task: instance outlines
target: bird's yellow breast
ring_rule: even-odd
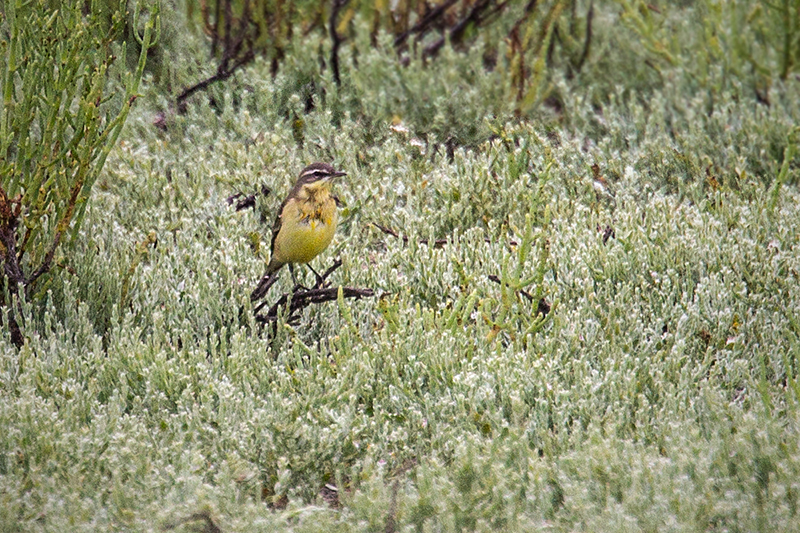
[[[333,239],[338,221],[338,215],[335,201],[328,191],[309,188],[300,192],[297,197],[287,202],[281,214],[281,227],[275,239],[273,253],[276,260],[282,263],[306,263],[310,261],[325,249]]]

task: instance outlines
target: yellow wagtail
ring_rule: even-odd
[[[280,207],[272,229],[271,256],[266,272],[251,295],[251,302],[262,298],[277,279],[277,272],[288,263],[294,281],[293,263],[307,263],[327,248],[334,236],[338,222],[337,199],[330,193],[333,178],[347,175],[328,164],[316,162],[311,164],[302,170],[297,181]]]

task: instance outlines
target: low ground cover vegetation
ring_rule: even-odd
[[[330,57],[329,34],[295,34],[278,71],[269,57],[258,57],[227,79],[174,105],[179,90],[214,72],[200,61],[204,40],[187,13],[179,4],[162,6],[161,54],[176,53],[173,62],[156,56],[122,132],[98,175],[75,239],[53,257],[53,268],[13,310],[4,307],[0,379],[0,531],[265,531],[797,531],[800,496],[800,195],[797,189],[800,84],[790,62],[766,29],[784,26],[769,4],[695,2],[660,7],[626,2],[566,3],[553,17],[592,12],[592,47],[580,71],[558,47],[524,110],[513,77],[504,72],[508,41],[496,40],[496,64],[487,68],[481,35],[460,48],[446,43],[433,61],[418,51],[400,62],[392,39],[356,12],[340,49],[340,82],[320,59]],[[266,267],[272,217],[302,167],[316,160],[332,162],[349,173],[337,186],[342,220],[332,246],[313,263],[320,271],[341,259],[330,280],[336,285],[370,288],[375,296],[309,306],[290,324],[282,314],[268,329],[256,320],[249,295]],[[17,315],[24,341],[18,348],[9,330],[9,313]],[[285,271],[273,295],[292,288]],[[250,195],[253,207],[237,210],[236,202]]]

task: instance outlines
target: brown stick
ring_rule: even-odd
[[[223,56],[217,68],[216,74],[183,90],[176,100],[179,113],[185,112],[185,100],[195,93],[208,87],[213,83],[227,79],[235,73],[238,69],[254,60],[255,52],[251,37],[247,34],[247,26],[251,23],[250,16],[250,0],[245,0],[244,8],[238,30],[238,38],[232,43],[230,37],[232,16],[230,2],[226,3],[224,47]],[[219,8],[214,28],[214,40],[211,46],[216,47],[216,42],[219,38],[218,32],[219,26]],[[232,66],[229,66],[230,61],[240,53],[245,42],[250,46],[243,56],[234,62]],[[219,7],[222,0],[218,0],[217,7]]]
[[[241,58],[229,69],[218,69],[216,74],[184,90],[177,98],[178,110],[185,109],[185,100],[195,93],[208,87],[213,83],[224,80],[233,75],[236,70],[252,61],[255,56],[253,50],[248,50],[248,52]]]
[[[332,41],[331,60],[331,64],[334,80],[337,86],[341,85],[338,53],[342,40],[336,30],[336,22],[339,12],[350,0],[333,0],[333,6],[330,17],[329,24],[329,29]]]
[[[587,16],[587,23],[584,42],[584,48],[576,66],[575,67],[577,71],[581,70],[589,54],[592,37],[592,22],[594,14],[594,5],[591,1]]]
[[[272,305],[265,315],[257,315],[256,320],[264,323],[277,321],[279,311],[289,302],[289,315],[287,319],[288,323],[296,322],[299,318],[296,313],[312,304],[323,303],[329,301],[337,300],[340,287],[330,287],[332,288],[301,290],[287,294],[283,294],[276,303]],[[364,297],[370,297],[374,295],[374,290],[367,288],[341,287],[344,298],[351,298],[360,299]]]
[[[25,285],[30,286],[42,275],[50,270],[51,264],[56,250],[64,233],[67,229],[73,215],[78,196],[83,186],[82,181],[79,181],[73,188],[66,212],[63,217],[56,226],[57,230],[52,243],[42,263],[37,270],[33,272],[29,278],[25,280]]]
[[[392,229],[377,223],[371,223],[377,228],[383,232],[394,237],[402,239],[404,243],[408,243],[410,238],[406,235],[402,235],[402,236]],[[449,243],[449,239],[435,239],[434,244],[435,248],[440,248]],[[428,245],[429,243],[428,239],[419,239],[417,243]],[[517,246],[517,241],[512,240],[508,242],[510,246]],[[484,242],[489,243],[493,242],[489,239],[485,237]]]
[[[463,38],[464,33],[470,23],[480,24],[481,20],[481,15],[490,5],[490,0],[483,0],[476,3],[472,8],[469,13],[452,28],[449,33],[452,45],[460,43]],[[495,7],[495,11],[504,8],[505,2]]]
[[[20,264],[16,244],[17,236],[16,231],[20,221],[19,217],[21,212],[21,197],[9,198],[1,185],[0,187],[0,242],[2,246],[0,250],[0,259],[3,263],[2,267],[5,280],[5,285],[8,291],[9,301],[6,301],[4,293],[0,290],[0,306],[9,306],[8,319],[7,325],[11,335],[11,339],[17,348],[23,347],[24,339],[20,326],[16,319],[16,314],[23,315],[19,305],[18,290],[19,284],[24,284],[24,276]]]
[[[395,231],[385,226],[375,223],[372,224],[380,230],[385,233],[393,236],[397,238],[401,238],[406,244],[409,242],[409,237],[406,235],[400,235]],[[448,239],[437,239],[433,242],[435,247],[441,247],[448,243]],[[428,239],[418,239],[418,243],[427,245],[429,243]]]
[[[456,3],[459,0],[447,0],[432,10],[416,24],[410,29],[404,32],[397,37],[394,42],[394,47],[399,47],[405,43],[409,36],[416,33],[422,35],[427,32],[429,28],[437,19],[442,17],[447,9]]]
[[[259,314],[260,310],[266,306],[266,302],[262,302],[254,309],[256,321],[263,323],[276,323],[281,309],[288,307],[287,323],[293,323],[299,319],[298,312],[312,304],[317,304],[338,299],[339,287],[330,287],[330,283],[325,280],[342,265],[342,261],[338,258],[317,280],[314,286],[310,290],[296,284],[291,292],[283,294],[268,310],[265,314]],[[344,298],[352,298],[359,299],[365,297],[370,297],[374,295],[374,291],[369,288],[340,287]]]

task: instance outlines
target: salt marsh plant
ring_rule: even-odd
[[[259,57],[213,89],[214,107],[192,99],[184,113],[169,113],[175,94],[148,83],[100,174],[62,275],[49,277],[43,299],[19,301],[29,334],[21,348],[0,337],[0,529],[15,531],[423,531],[800,531],[800,200],[796,126],[800,121],[800,88],[791,75],[782,81],[780,55],[763,55],[774,78],[766,101],[748,71],[705,61],[691,42],[730,35],[732,20],[723,16],[714,31],[698,13],[732,4],[701,0],[676,3],[594,1],[591,50],[581,69],[548,70],[541,86],[555,96],[518,117],[496,69],[482,77],[481,48],[444,45],[434,62],[415,55],[402,65],[386,32],[371,44],[369,20],[353,15],[354,35],[340,45],[341,86],[318,60],[330,53],[328,33],[295,34],[280,70]],[[375,298],[329,302],[302,310],[295,321],[278,312],[274,328],[260,329],[248,297],[268,261],[269,223],[300,169],[313,160],[333,161],[349,173],[338,189],[342,219],[335,239],[313,266],[343,265],[328,278],[336,284],[373,288]],[[673,64],[642,42],[632,16],[641,16],[657,40],[664,39]],[[460,124],[449,117],[480,125],[468,142],[446,142]],[[254,197],[254,208],[238,211],[226,199],[240,192]],[[174,62],[205,66],[209,56],[176,56]],[[586,13],[592,2],[574,2],[559,14]],[[278,295],[292,286],[286,275],[273,288]],[[569,59],[554,47],[553,64]]]
[[[127,1],[75,1],[55,2],[44,0],[26,2],[4,1],[0,13],[0,49],[3,58],[0,76],[3,104],[0,116],[0,260],[3,266],[0,302],[17,345],[23,342],[18,304],[19,298],[36,298],[42,295],[47,284],[36,284],[57,265],[65,266],[58,254],[71,242],[81,225],[92,188],[120,134],[138,93],[148,51],[158,40],[158,3],[147,14],[137,2],[132,19],[128,20]],[[118,41],[129,21],[141,47],[134,72],[125,72],[127,43]]]

